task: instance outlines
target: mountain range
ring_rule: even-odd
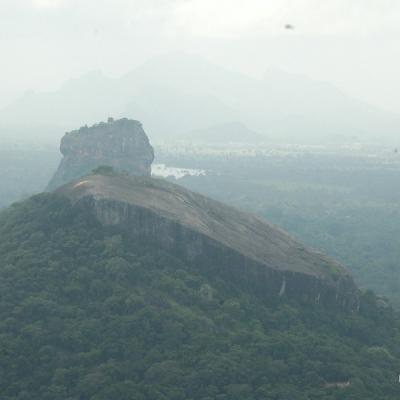
[[[58,138],[63,131],[110,117],[127,117],[141,120],[150,136],[161,140],[177,138],[193,139],[193,131],[208,131],[237,122],[256,132],[266,141],[281,141],[320,143],[340,141],[362,141],[381,140],[392,136],[399,125],[397,116],[345,94],[333,85],[277,70],[267,70],[263,78],[257,79],[235,71],[215,65],[200,57],[186,54],[167,54],[149,60],[120,78],[110,79],[97,70],[66,82],[55,92],[29,92],[15,102],[0,110],[0,127],[28,126],[32,129],[45,125],[53,127],[54,135]]]

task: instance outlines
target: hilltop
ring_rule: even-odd
[[[212,272],[246,284],[252,292],[272,296],[285,295],[306,299],[310,302],[326,304],[341,309],[356,309],[358,305],[358,290],[345,268],[321,254],[306,248],[281,230],[250,214],[242,212],[163,180],[142,177],[93,175],[84,177],[59,189],[56,193],[67,197],[75,204],[81,205],[103,225],[114,227],[127,232],[137,241],[145,243],[149,242],[162,249],[182,258],[188,262]]]

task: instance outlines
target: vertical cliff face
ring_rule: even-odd
[[[60,148],[63,158],[47,189],[52,190],[62,185],[87,174],[97,167],[104,165],[110,166],[119,171],[138,176],[151,176],[151,165],[154,159],[154,152],[140,122],[126,119],[114,120],[110,118],[107,123],[102,122],[91,127],[86,126],[66,134],[62,139]]]

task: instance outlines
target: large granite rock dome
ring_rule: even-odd
[[[69,198],[76,207],[83,207],[103,225],[117,231],[125,233],[130,240],[148,245],[153,245],[182,259],[205,272],[237,284],[258,295],[278,297],[286,296],[310,303],[315,303],[344,310],[357,310],[359,301],[359,291],[348,272],[344,267],[322,254],[305,247],[280,229],[255,216],[240,211],[166,181],[147,177],[90,175],[70,183],[58,189],[55,193]]]
[[[114,120],[110,117],[107,123],[102,122],[91,127],[86,126],[65,134],[61,141],[60,151],[63,155],[61,162],[47,189],[52,190],[62,185],[87,174],[97,167],[104,165],[111,166],[117,171],[123,171],[131,175],[140,176],[151,176],[151,165],[154,159],[154,152],[148,138],[139,121],[125,119]]]

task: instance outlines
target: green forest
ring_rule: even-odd
[[[284,298],[267,300],[256,298],[236,284],[205,273],[184,263],[173,255],[160,252],[150,244],[143,246],[131,240],[128,234],[104,228],[81,208],[72,206],[68,200],[55,194],[41,194],[8,208],[0,214],[0,394],[1,400],[188,400],[398,400],[400,396],[398,377],[400,370],[400,320],[393,310],[368,290],[363,294],[359,313],[337,313],[318,306],[301,305]]]

